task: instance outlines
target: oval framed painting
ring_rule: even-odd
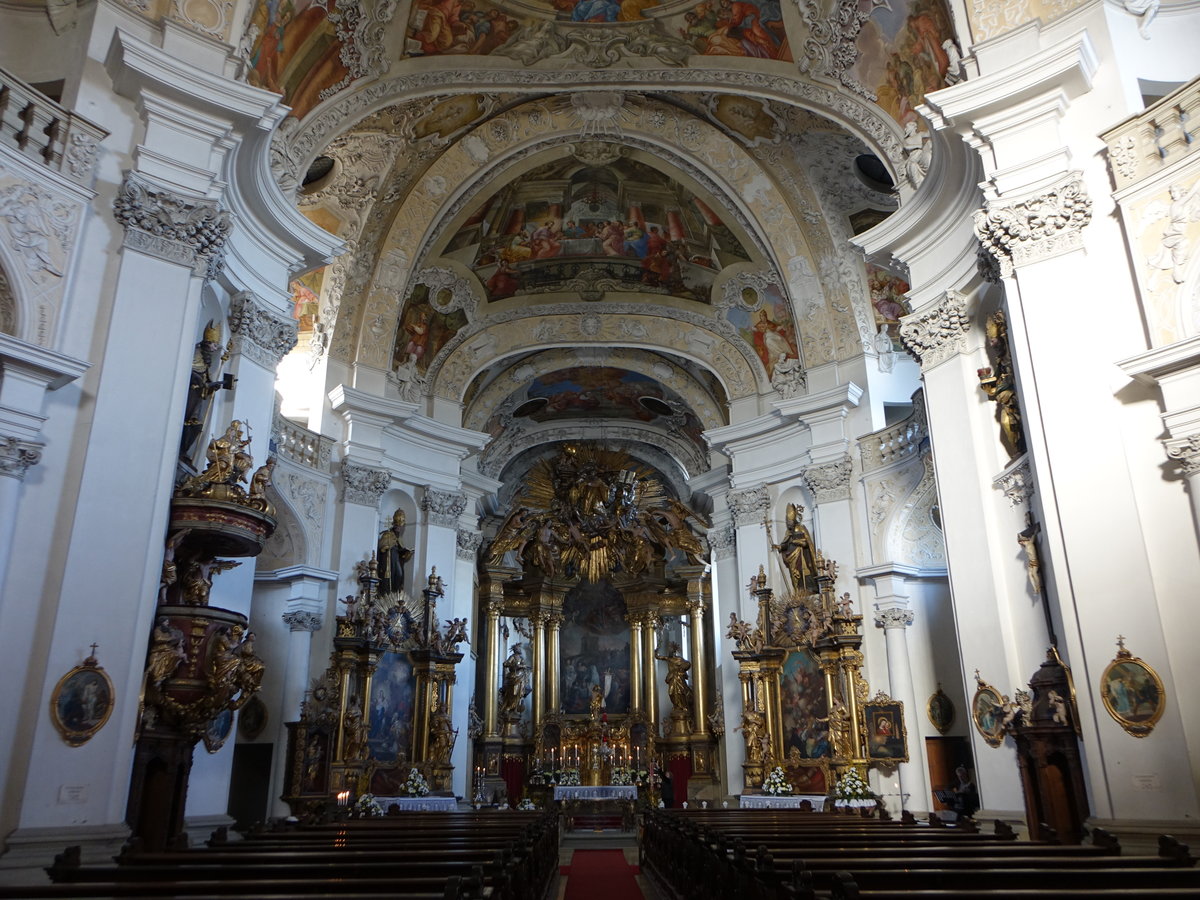
[[[980,680],[971,702],[972,719],[977,729],[989,746],[998,747],[1003,742],[1004,730],[1005,700],[995,688]]]
[[[1165,692],[1161,679],[1153,668],[1125,648],[1123,638],[1118,638],[1118,654],[1107,667],[1101,677],[1100,690],[1102,701],[1107,712],[1128,733],[1139,738],[1147,736],[1164,712],[1166,703]]]
[[[954,705],[949,696],[944,693],[939,682],[936,692],[930,696],[927,702],[927,717],[941,735],[947,734],[955,718],[955,710]]]
[[[111,715],[114,703],[114,688],[111,680],[103,668],[98,665],[94,653],[63,676],[55,687],[50,700],[50,712],[53,723],[67,744],[74,747],[84,744],[102,728]]]

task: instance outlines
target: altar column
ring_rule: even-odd
[[[532,723],[534,734],[538,731],[544,712],[546,665],[545,650],[547,613],[543,611],[532,612],[530,617],[533,625],[533,646]]]
[[[631,713],[636,714],[641,712],[644,708],[643,685],[643,640],[642,629],[643,617],[638,614],[626,614],[626,620],[630,625],[631,634],[630,675],[630,685]]]
[[[691,652],[693,667],[693,692],[694,710],[693,735],[700,737],[707,736],[707,676],[703,646],[703,624],[706,607],[703,596],[703,583],[702,578],[689,579],[689,600]],[[697,597],[693,595],[693,590],[701,592],[701,596]]]
[[[661,621],[656,613],[649,613],[641,621],[643,632],[642,646],[643,652],[643,679],[646,715],[650,724],[651,733],[657,736],[659,732],[656,666],[654,651],[654,630]]]
[[[500,612],[503,599],[503,585],[490,571],[483,587],[487,592],[481,603],[486,616],[485,647],[485,681],[483,705],[484,735],[486,740],[499,739],[500,735],[497,729],[498,714],[499,623]]]
[[[564,619],[562,613],[551,613],[546,617],[549,626],[547,652],[547,681],[546,685],[547,711],[550,715],[558,714],[561,704],[559,693],[559,688],[561,680],[560,663],[560,630]]]

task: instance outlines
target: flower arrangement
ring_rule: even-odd
[[[764,780],[762,786],[763,792],[774,796],[790,795],[793,790],[792,784],[786,780],[786,776],[781,766],[775,766]]]
[[[565,769],[556,772],[557,784],[564,786],[576,786],[580,785],[580,777],[577,769]]]
[[[376,800],[374,795],[370,793],[365,793],[359,796],[352,810],[355,817],[360,818],[380,817],[385,814],[381,806]]]
[[[871,807],[875,805],[875,796],[856,769],[850,768],[837,782],[833,791],[834,805],[838,807]]]
[[[429,792],[429,787],[427,782],[423,775],[415,767],[410,769],[410,772],[404,786],[405,793],[411,796],[426,796]]]
[[[629,785],[633,783],[633,773],[628,767],[613,767],[611,774],[611,784],[616,785]]]
[[[530,798],[526,797],[520,801],[516,808],[519,811],[536,811],[538,808]]]

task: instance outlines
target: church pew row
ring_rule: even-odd
[[[784,820],[775,823],[778,830],[749,854],[742,838],[730,838],[727,832],[738,829],[701,827],[696,816],[656,813],[647,816],[643,851],[646,868],[672,896],[692,900],[733,896],[750,900],[811,900],[818,896],[880,898],[879,891],[909,898],[928,898],[930,891],[946,891],[938,896],[974,896],[978,888],[994,887],[999,897],[1030,889],[1058,898],[1063,890],[1080,890],[1087,896],[1142,895],[1148,884],[1167,893],[1163,896],[1200,896],[1200,876],[1187,849],[1167,837],[1160,844],[1160,857],[1120,858],[1117,842],[1101,832],[1094,847],[1066,847],[999,840],[986,844],[948,840],[941,847],[916,840],[906,844],[891,831],[885,847],[872,843],[872,837],[862,830],[840,835],[834,842],[807,828],[788,828]],[[724,810],[717,819],[727,826],[731,817]]]
[[[454,828],[438,822],[439,837],[432,843],[414,840],[416,818],[402,817],[288,831],[289,840],[274,840],[280,835],[263,833],[237,843],[225,842],[224,835],[215,835],[210,847],[166,853],[144,853],[132,844],[117,858],[118,866],[82,866],[76,848],[70,848],[47,870],[55,884],[26,889],[29,897],[136,897],[269,896],[386,896],[456,900],[535,900],[546,895],[558,869],[558,832],[554,816],[540,814],[523,816],[461,817]],[[0,891],[0,898],[27,895]],[[418,813],[423,832],[428,816]],[[462,846],[447,847],[449,841],[458,841]]]

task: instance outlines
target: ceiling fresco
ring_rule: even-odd
[[[613,155],[612,159],[590,165],[573,157],[559,159],[526,172],[488,196],[451,239],[443,255],[468,264],[485,287],[488,300],[497,301],[521,295],[580,289],[584,285],[601,290],[645,291],[709,303],[713,281],[724,264],[749,260],[748,252],[713,207],[673,179],[645,163]]]

